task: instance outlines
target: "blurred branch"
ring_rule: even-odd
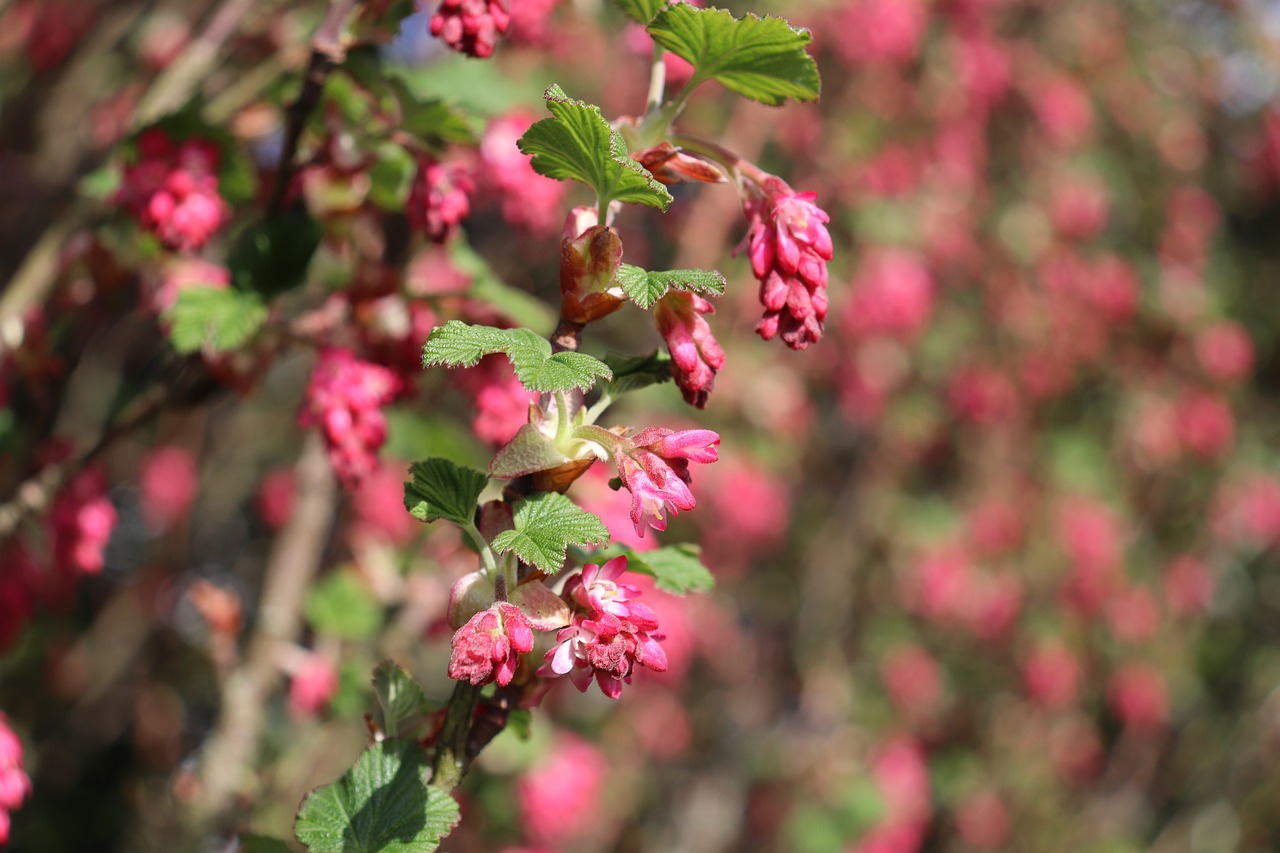
[[[269,216],[281,210],[294,173],[297,149],[306,123],[318,105],[329,73],[346,59],[346,47],[342,39],[342,32],[348,18],[361,0],[330,0],[328,11],[312,39],[312,53],[299,95],[288,107],[285,141],[280,156],[276,184],[267,209]]]
[[[294,642],[301,628],[301,611],[306,592],[318,570],[331,525],[337,498],[335,481],[321,439],[313,432],[308,436],[296,469],[299,500],[296,510],[275,541],[266,569],[260,610],[243,666],[228,677],[222,695],[222,714],[203,751],[198,809],[202,819],[214,819],[226,812],[247,774],[254,766],[265,717],[265,704],[283,680],[276,661],[279,645]]]

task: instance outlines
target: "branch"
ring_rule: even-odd
[[[335,480],[320,438],[314,432],[307,437],[297,469],[299,504],[276,540],[267,565],[259,614],[243,665],[229,676],[223,689],[220,718],[202,753],[199,816],[212,820],[225,813],[242,786],[245,772],[254,766],[265,719],[265,705],[283,679],[276,663],[278,647],[295,641],[301,628],[301,611],[305,595],[319,567],[332,522],[337,499]]]

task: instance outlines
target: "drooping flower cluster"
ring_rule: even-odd
[[[48,521],[54,574],[58,579],[71,579],[80,575],[97,574],[104,568],[103,553],[117,521],[116,510],[107,495],[107,482],[105,472],[99,467],[93,466],[84,469],[68,483],[55,499],[49,511]]]
[[[470,213],[470,197],[475,191],[474,183],[465,169],[455,164],[447,164],[423,158],[411,187],[406,213],[413,228],[435,242],[444,242],[456,232],[459,225]]]
[[[660,672],[667,670],[667,657],[659,642],[663,636],[656,633],[659,624],[654,611],[637,601],[641,591],[630,585],[617,582],[627,567],[627,557],[618,556],[601,565],[589,564],[567,581],[564,594],[575,606],[570,625],[558,631],[556,646],[546,654],[546,662],[538,673],[545,677],[568,675],[578,690],[585,693],[594,679],[606,696],[616,699],[620,696],[623,683],[630,683],[636,664]]]
[[[478,58],[487,58],[493,54],[498,37],[506,33],[511,23],[507,0],[442,0],[430,21],[430,32],[454,50]]]
[[[699,409],[705,408],[710,394],[714,387],[716,373],[724,367],[725,355],[703,315],[714,313],[714,308],[708,300],[695,294],[673,290],[661,299],[655,309],[655,319],[672,357],[672,375],[686,402]]]
[[[694,509],[696,502],[690,489],[689,462],[710,463],[718,459],[719,435],[712,430],[687,430],[679,432],[664,428],[648,428],[620,444],[614,459],[622,484],[632,495],[631,518],[637,533],[642,536],[646,525],[660,531],[666,530],[666,514]]]
[[[826,226],[829,216],[815,204],[815,193],[795,193],[782,179],[767,175],[758,183],[748,180],[745,185],[744,208],[749,221],[749,232],[736,251],[746,250],[755,276],[760,282],[760,297],[766,311],[755,330],[766,341],[780,335],[790,349],[803,349],[821,338],[828,309],[827,284],[827,263],[833,256],[832,240]]]
[[[534,642],[533,630],[529,620],[520,608],[508,602],[499,601],[472,616],[452,637],[452,651],[448,671],[450,679],[467,680],[475,686],[496,681],[500,687],[510,683],[518,667],[520,655],[532,650]]]
[[[202,247],[230,216],[229,207],[219,194],[217,169],[221,154],[216,145],[206,139],[190,138],[178,143],[161,128],[151,128],[140,135],[137,140],[138,162],[126,166],[121,184],[114,201],[136,218],[141,226],[151,232],[169,248],[181,251],[194,251]]]
[[[23,747],[21,742],[8,725],[4,715],[0,713],[0,847],[8,843],[10,832],[10,812],[19,808],[31,791],[31,781],[23,767]]]
[[[386,439],[386,422],[381,407],[391,402],[400,388],[400,381],[393,372],[379,365],[359,360],[347,348],[327,348],[321,351],[306,392],[305,405],[299,420],[303,427],[320,425],[330,460],[339,479],[345,488],[354,488],[364,476],[377,466],[376,453]]]

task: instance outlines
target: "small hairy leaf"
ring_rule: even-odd
[[[558,85],[552,84],[543,95],[554,117],[538,121],[527,130],[518,143],[521,151],[532,156],[533,169],[548,177],[579,181],[594,189],[601,207],[614,200],[657,207],[665,211],[672,199],[668,191],[651,173],[632,158],[620,133],[612,129],[597,106],[570,99]]]
[[[788,98],[800,101],[815,101],[819,96],[820,82],[816,63],[805,50],[812,37],[807,30],[791,27],[783,18],[748,16],[738,19],[725,9],[697,8],[685,2],[660,9],[647,28],[657,44],[690,62],[696,70],[689,86],[695,86],[708,79],[715,79],[727,88],[748,98],[773,106],[781,105]]]
[[[431,458],[411,464],[410,469],[411,480],[405,482],[404,504],[414,518],[427,523],[442,518],[464,526],[472,523],[478,499],[489,478],[480,471],[459,466],[449,460],[441,458]]]
[[[434,711],[437,706],[428,699],[421,688],[404,668],[387,659],[376,666],[371,681],[382,712],[382,729],[391,738],[398,736],[401,726],[419,716]]]
[[[427,784],[428,769],[422,748],[414,741],[384,740],[367,748],[343,777],[334,783],[314,790],[303,800],[295,824],[295,837],[313,853],[431,853],[459,822],[459,806],[448,793]]]
[[[471,325],[455,320],[433,330],[423,348],[423,367],[438,365],[471,367],[484,356],[494,353],[506,353],[514,368],[518,379],[529,391],[550,392],[580,388],[586,390],[593,386],[598,378],[611,378],[612,374],[607,365],[591,356],[574,352],[552,353],[550,342],[528,329],[499,329],[492,327]]]
[[[668,381],[672,378],[670,365],[671,359],[667,352],[659,350],[649,355],[631,357],[615,355],[609,355],[603,360],[613,372],[613,378],[606,386],[606,392],[615,397],[625,393]]]
[[[633,265],[621,264],[615,279],[628,297],[639,306],[647,310],[651,308],[672,288],[704,295],[718,295],[724,292],[727,283],[721,272],[706,270],[684,270],[646,271]]]
[[[166,315],[170,325],[170,340],[175,350],[181,353],[193,353],[207,347],[216,352],[238,349],[253,338],[267,319],[267,307],[257,294],[230,288],[206,287],[189,287],[180,291],[176,302]]]
[[[580,508],[564,495],[553,492],[541,492],[522,499],[515,505],[514,516],[515,529],[500,533],[493,539],[492,546],[497,553],[512,551],[524,562],[535,566],[548,574],[553,574],[563,569],[568,545],[606,544],[609,540],[609,532],[599,517]]]
[[[657,588],[673,594],[682,596],[692,592],[708,592],[715,587],[714,577],[702,562],[700,548],[692,543],[662,547],[651,551],[640,552],[628,551],[628,569],[655,578]]]

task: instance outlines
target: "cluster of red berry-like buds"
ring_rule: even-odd
[[[608,698],[619,698],[624,683],[630,683],[637,664],[662,673],[667,669],[667,657],[659,642],[663,637],[657,631],[659,624],[653,610],[635,600],[642,594],[634,586],[617,582],[627,567],[627,557],[618,556],[601,565],[589,564],[566,581],[563,595],[574,607],[570,624],[558,632],[556,646],[547,653],[545,663],[537,672],[544,677],[569,675],[572,682],[583,693],[594,680]]]
[[[434,242],[444,242],[456,232],[462,220],[470,214],[470,197],[474,192],[474,183],[464,167],[454,164],[445,164],[425,157],[419,163],[419,168],[411,187],[406,212],[412,227]]]
[[[344,488],[353,489],[377,464],[376,453],[386,439],[386,422],[381,407],[391,402],[401,388],[400,380],[392,371],[379,365],[357,359],[348,348],[327,348],[321,351],[306,392],[305,406],[299,418],[303,427],[320,426],[331,463]]]
[[[486,58],[493,54],[498,37],[506,33],[511,21],[506,0],[442,0],[429,24],[431,34],[440,39],[452,49],[473,57]]]
[[[744,208],[749,221],[748,233],[736,251],[746,250],[754,275],[760,282],[760,297],[766,312],[755,330],[763,339],[769,340],[779,335],[791,349],[803,349],[821,338],[828,309],[827,284],[827,262],[833,257],[833,244],[826,226],[829,216],[816,205],[814,193],[795,193],[783,180],[760,172],[756,177],[743,177]]]
[[[230,216],[229,207],[219,194],[217,169],[221,154],[217,146],[207,139],[191,138],[178,142],[158,126],[140,134],[137,141],[138,161],[125,167],[121,186],[115,196],[115,202],[136,218],[141,226],[153,234],[169,248],[181,251],[195,251],[202,247]]]
[[[21,742],[8,726],[5,716],[0,713],[0,847],[8,843],[10,832],[10,817],[9,813],[19,808],[31,791],[31,781],[23,767],[23,747]]]

